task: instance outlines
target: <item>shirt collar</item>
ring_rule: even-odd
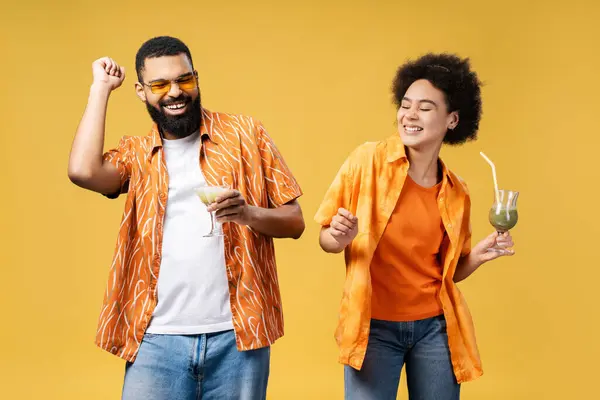
[[[203,108],[201,109],[202,115],[202,122],[200,130],[200,135],[202,139],[206,136],[212,143],[219,144],[218,138],[213,131],[213,118],[212,114],[208,109]],[[156,148],[163,147],[162,138],[159,131],[157,124],[153,122],[152,128],[150,133],[151,141],[150,154],[152,154]]]
[[[399,135],[395,133],[395,135],[389,137],[386,141],[387,157],[387,161],[391,163],[401,159],[408,161],[404,145]]]

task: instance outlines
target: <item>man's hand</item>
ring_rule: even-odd
[[[274,208],[266,208],[249,205],[239,191],[231,189],[217,197],[213,203],[207,207],[207,211],[212,212],[216,211],[217,222],[234,222],[241,225],[246,225],[255,231],[267,236],[278,238],[291,238],[298,239],[302,234],[305,227],[301,209],[297,201],[293,200],[287,203]]]
[[[252,213],[249,206],[240,192],[236,190],[230,189],[218,196],[215,200],[207,209],[207,211],[212,212],[216,211],[217,221],[221,223],[226,222],[235,222],[242,225],[248,225],[251,223]]]
[[[118,65],[115,61],[108,57],[104,57],[97,60],[92,63],[93,81],[93,85],[98,86],[105,87],[112,91],[121,86],[125,78],[125,71],[124,67]]]

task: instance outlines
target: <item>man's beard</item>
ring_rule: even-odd
[[[193,101],[189,105],[189,109],[182,115],[169,115],[164,112],[163,106],[183,101],[190,103],[190,97],[186,95],[182,94],[177,98],[159,102],[158,109],[150,104],[146,101],[146,107],[152,119],[157,125],[161,133],[167,132],[172,135],[178,138],[186,137],[200,129],[202,123],[201,100],[200,95]]]

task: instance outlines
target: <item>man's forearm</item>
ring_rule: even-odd
[[[75,136],[69,158],[68,175],[71,181],[81,187],[101,193],[113,193],[119,190],[121,184],[118,170],[109,163],[103,161],[102,157],[104,145],[105,121],[108,101],[110,94],[110,89],[105,86],[95,84],[91,87],[87,106]]]
[[[264,235],[279,238],[290,238],[299,239],[305,229],[305,225],[300,206],[296,201],[274,208],[265,208],[252,206],[248,206],[249,218],[248,226]]]
[[[79,125],[72,146],[69,162],[69,175],[77,177],[89,176],[102,165],[102,153],[104,145],[104,130],[108,99],[110,95],[110,89],[104,86],[99,85],[91,86],[89,96],[88,103],[83,116]]]

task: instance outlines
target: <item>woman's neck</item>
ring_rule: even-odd
[[[438,146],[427,149],[423,149],[407,148],[407,154],[410,165],[408,172],[409,176],[419,185],[425,187],[431,187],[437,184],[440,180],[441,173],[438,161],[441,147],[441,142]]]

